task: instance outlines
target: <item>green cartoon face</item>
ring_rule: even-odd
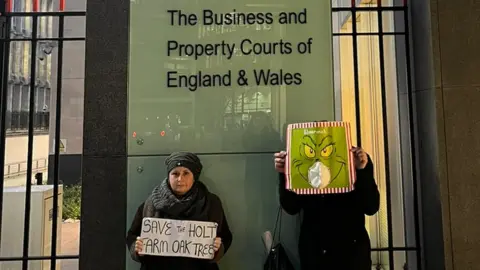
[[[292,150],[291,167],[292,173],[298,180],[300,176],[304,182],[308,183],[308,186],[321,189],[328,187],[343,187],[348,186],[349,182],[347,164],[347,156],[348,150],[346,146],[345,140],[336,139],[346,135],[331,131],[323,130],[293,130],[295,142],[292,142]]]

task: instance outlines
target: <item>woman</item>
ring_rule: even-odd
[[[275,168],[280,174],[280,202],[282,207],[287,213],[294,215],[303,210],[303,215],[299,243],[299,253],[302,270],[371,270],[371,250],[369,237],[365,227],[365,215],[373,215],[378,211],[380,198],[378,189],[374,179],[373,163],[365,151],[360,148],[352,148],[357,177],[354,191],[343,194],[313,195],[298,195],[285,189],[285,164],[286,152],[283,151],[275,154]]]
[[[214,194],[209,192],[206,186],[198,180],[202,169],[202,165],[199,159],[195,154],[186,152],[178,152],[170,155],[165,162],[169,176],[159,184],[148,198],[138,209],[127,235],[126,241],[133,260],[141,262],[141,270],[152,270],[156,269],[169,270],[219,270],[217,262],[221,259],[231,245],[232,235],[227,222],[220,199]],[[217,236],[214,242],[214,248],[215,254],[212,260],[199,259],[182,257],[174,257],[141,255],[140,253],[143,249],[143,243],[140,238],[142,221],[144,217],[163,218],[181,220],[204,221],[214,222],[218,224],[217,231]]]

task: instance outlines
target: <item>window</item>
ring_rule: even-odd
[[[51,88],[47,86],[45,90],[45,111],[50,111],[50,102]]]
[[[40,112],[43,111],[45,104],[45,88],[43,87],[36,87],[35,89],[37,92],[35,98],[35,110],[36,112]]]
[[[30,89],[29,85],[21,84],[13,84],[9,87],[8,94],[8,98],[6,122],[8,132],[24,132],[28,130],[28,126],[30,97]],[[49,121],[50,111],[49,107],[50,99],[50,93],[51,89],[44,86],[35,88],[36,95],[35,97],[34,120],[34,130],[38,131],[43,130],[48,130],[49,126]]]
[[[13,100],[13,92],[14,88],[12,84],[9,84],[8,86],[7,99],[7,104],[6,117],[5,124],[7,132],[11,130],[12,120],[12,102],[8,102]]]
[[[30,88],[28,85],[23,85],[21,88],[21,105],[20,110],[23,112],[28,112],[29,108],[29,100],[30,92],[29,94]]]
[[[12,112],[19,112],[21,107],[21,101],[20,103],[21,95],[21,85],[17,84],[15,85],[13,85],[12,99],[11,106]]]
[[[16,41],[11,43],[10,58],[10,66],[11,79],[9,83],[6,122],[8,132],[24,132],[28,130],[29,109],[30,101],[30,92],[29,79],[31,72],[30,68],[31,62],[31,44],[28,38],[31,38],[32,22],[32,17],[17,17],[13,17],[11,32],[13,38],[24,38],[28,41]],[[51,59],[46,57],[41,61],[37,61],[37,70],[36,75],[41,80],[36,82],[34,116],[34,130],[48,130],[49,114],[50,90],[49,83],[51,72]],[[39,37],[46,37],[51,36],[52,29],[51,25],[52,21],[52,17],[41,17],[39,20]],[[15,12],[32,12],[32,5],[31,1],[25,0],[13,0],[11,9]],[[52,9],[53,5],[52,1],[41,1],[41,11],[47,11]],[[37,47],[41,50],[41,41]]]

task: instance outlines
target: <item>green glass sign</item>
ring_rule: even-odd
[[[129,79],[129,154],[137,155],[154,154],[166,154],[176,150],[190,150],[203,153],[270,151],[279,149],[278,138],[283,135],[286,123],[334,118],[334,99],[332,63],[331,7],[329,1],[304,0],[300,1],[222,1],[218,0],[178,1],[157,1],[135,0],[131,4]]]

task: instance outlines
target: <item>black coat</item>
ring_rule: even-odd
[[[219,269],[217,263],[229,248],[232,242],[232,236],[220,199],[214,193],[208,193],[209,207],[208,213],[209,221],[218,223],[217,236],[221,238],[223,244],[220,250],[216,254],[213,260],[209,260],[178,257],[170,257],[150,256],[146,255],[141,257],[132,254],[132,256],[139,260],[141,264],[141,270],[215,270]],[[130,228],[127,233],[126,242],[127,246],[130,251],[134,250],[131,245],[135,245],[136,239],[141,233],[141,228],[142,224],[144,203],[139,206]],[[162,213],[160,213],[160,218],[163,218]]]
[[[300,234],[299,245],[299,253],[302,270],[371,270],[371,249],[369,237],[365,227],[365,215],[373,215],[379,210],[379,192],[374,177],[372,163],[370,157],[366,168],[356,171],[357,178],[354,191],[343,194],[315,195],[298,195],[285,189],[285,175],[280,173],[280,202],[283,209],[288,213],[292,215],[296,214],[303,210],[303,217]]]

